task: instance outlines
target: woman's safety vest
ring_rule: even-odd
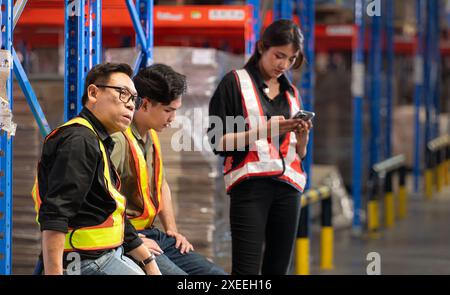
[[[278,150],[274,145],[270,137],[259,139],[249,146],[249,151],[246,155],[243,161],[233,168],[233,156],[226,156],[224,167],[224,175],[226,188],[228,193],[237,184],[252,177],[277,177],[292,185],[302,192],[306,182],[306,176],[302,169],[301,161],[296,151],[296,135],[292,132],[287,133]],[[241,91],[244,114],[249,129],[256,128],[267,122],[255,87],[248,73],[245,69],[235,71],[235,75]],[[295,93],[295,98],[286,90],[286,97],[290,106],[291,114],[297,113],[300,110],[297,90],[293,86]],[[280,157],[280,151],[283,158]]]
[[[116,208],[112,214],[102,223],[98,225],[73,229],[69,228],[68,232],[65,237],[65,242],[64,251],[74,251],[78,250],[83,251],[103,250],[116,248],[123,244],[124,236],[124,223],[126,200],[116,188],[111,178],[108,157],[103,142],[98,138],[100,150],[102,154],[104,167],[104,177],[106,188],[111,197],[116,202]],[[56,129],[46,137],[46,141],[54,135],[60,128],[71,125],[78,124],[88,128],[98,136],[92,125],[86,120],[77,116]],[[41,204],[41,197],[39,193],[38,181],[36,175],[35,183],[32,191],[32,195],[35,205],[35,209],[38,215]]]
[[[163,177],[163,168],[160,145],[159,139],[155,130],[151,129],[149,133],[151,137],[153,145],[153,151],[148,151],[146,155],[153,154],[153,182],[155,185],[151,193],[150,188],[146,160],[137,140],[129,127],[124,133],[129,145],[133,159],[134,167],[137,177],[139,197],[143,200],[144,208],[142,214],[136,217],[130,217],[130,221],[138,231],[151,227],[156,216],[159,212],[161,208],[161,201]]]

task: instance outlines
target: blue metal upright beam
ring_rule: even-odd
[[[85,54],[86,54],[86,38],[85,34],[86,30],[85,25],[85,0],[65,0],[65,87],[64,122],[76,116],[82,109],[81,98],[83,94],[85,73],[87,70]]]
[[[390,0],[385,0],[385,8],[386,16],[385,20],[386,42],[386,56],[387,60],[386,67],[386,96],[385,101],[386,113],[385,111],[386,116],[384,132],[385,133],[384,146],[384,158],[390,158],[392,154],[392,119],[393,97],[393,86],[394,56],[394,1]]]
[[[435,138],[440,135],[439,121],[440,109],[440,95],[441,73],[441,62],[440,39],[440,4],[439,0],[433,0],[432,4],[433,4],[434,15],[433,22],[433,52],[434,72],[435,70],[433,85],[434,85],[433,92],[433,110],[434,112],[432,130],[432,137]]]
[[[295,1],[289,0],[274,0],[273,3],[273,20],[282,19],[291,19],[293,14],[293,2]]]
[[[89,0],[88,13],[88,20],[89,26],[87,32],[87,39],[86,37],[87,45],[86,47],[88,52],[87,57],[87,69],[90,70],[94,66],[102,62],[102,0]]]
[[[18,57],[14,48],[12,48],[12,55],[14,67],[13,68],[14,74],[29,105],[33,115],[36,121],[42,136],[45,137],[51,130],[44,113],[41,108],[38,100],[29,80],[23,67]],[[26,0],[20,0],[15,2],[13,13],[13,23],[14,27],[15,27],[20,18],[22,13],[25,8],[28,1]]]
[[[382,55],[381,20],[381,16],[375,15],[371,17],[371,34],[369,50],[370,84],[370,93],[369,97],[370,103],[370,124],[371,128],[370,139],[370,158],[369,165],[371,167],[380,160],[381,150],[381,118],[380,114],[381,104],[381,73]],[[380,14],[383,15],[384,11]]]
[[[419,184],[419,180],[421,172],[422,147],[421,143],[422,139],[422,126],[420,122],[420,110],[422,105],[422,101],[424,78],[424,38],[424,24],[423,17],[424,5],[426,0],[416,0],[416,14],[417,24],[416,22],[417,40],[414,67],[414,83],[415,81],[414,100],[415,111],[414,118],[414,130],[415,128],[414,137],[414,163],[413,167],[414,185],[414,192],[418,192]]]
[[[30,82],[18,58],[14,48],[12,48],[13,59],[14,63],[14,73],[17,80],[24,94],[28,104],[36,121],[42,136],[44,137],[48,135],[51,131],[49,125],[43,112],[41,108],[38,100],[34,92]]]
[[[434,72],[433,49],[433,19],[435,15],[432,1],[433,2],[435,0],[426,0],[426,28],[424,54],[425,67],[424,76],[424,92],[425,114],[425,137],[422,143],[423,146],[426,146],[428,142],[432,139],[432,115],[434,88],[433,90]]]
[[[292,19],[293,13],[293,2],[295,1],[289,0],[281,0],[280,7],[280,18],[283,19]]]
[[[141,63],[139,68],[144,68],[151,65],[153,62],[153,55],[154,33],[153,11],[154,9],[153,0],[149,1],[150,0],[138,0],[136,3],[138,8],[138,12],[141,23],[144,30],[146,41],[146,48],[142,48],[142,52],[143,54]]]
[[[17,0],[15,4],[14,3],[13,14],[13,21],[14,29],[25,7],[28,1],[29,0]]]
[[[364,86],[365,73],[364,54],[364,42],[365,38],[364,17],[364,9],[363,0],[355,0],[355,28],[353,50],[352,79],[353,113],[353,140],[352,163],[352,189],[354,212],[352,227],[355,232],[359,233],[362,231],[361,218],[361,212],[362,204],[361,200],[362,186],[362,173],[363,143],[363,108]]]
[[[8,138],[7,134],[1,131],[0,142],[0,275],[7,275],[11,274],[12,249],[11,245],[12,239],[12,139]],[[1,38],[0,42],[2,49],[11,52],[13,35],[13,0],[1,0]],[[12,69],[6,70],[9,71],[9,78],[6,84],[6,91],[11,109],[13,104],[12,89]],[[11,65],[12,61],[8,60],[7,62],[1,61],[2,63]]]
[[[281,18],[281,8],[280,4],[281,0],[273,0],[272,14],[273,20],[274,21]]]
[[[246,40],[246,57],[249,57],[248,58],[254,53],[257,40],[259,40],[259,36],[261,28],[261,24],[263,20],[261,20],[260,15],[260,0],[247,0],[247,5],[251,5],[252,7],[252,11],[253,15],[252,20],[252,29],[251,36],[249,40]]]
[[[126,0],[127,7],[129,11],[136,34],[136,38],[137,44],[140,50],[140,53],[136,59],[134,66],[134,74],[137,74],[140,68],[151,65],[153,62],[153,36],[154,32],[153,17],[153,6],[154,8],[153,0],[137,0],[136,4],[131,0]]]
[[[304,36],[304,50],[306,62],[303,68],[300,89],[304,109],[310,111],[314,111],[314,100],[315,78],[315,5],[313,0],[299,0],[297,3],[297,7],[300,11],[299,12],[301,26]],[[304,168],[307,175],[308,175],[306,189],[309,188],[312,177],[311,168],[313,161],[313,139],[314,141],[313,131],[311,131],[307,148],[307,154],[304,163]]]

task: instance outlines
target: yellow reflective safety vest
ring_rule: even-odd
[[[130,221],[137,230],[142,230],[151,227],[157,214],[158,214],[161,209],[162,184],[163,182],[163,168],[159,138],[155,130],[151,129],[149,132],[153,145],[152,144],[153,149],[152,153],[153,157],[153,180],[154,186],[151,192],[150,189],[147,167],[147,163],[144,154],[130,128],[129,128],[123,133],[129,145],[134,164],[135,174],[137,177],[139,197],[142,199],[144,206],[142,214],[136,217],[129,217]],[[147,156],[151,153],[147,152]]]
[[[104,166],[104,176],[105,184],[110,195],[116,203],[116,209],[104,222],[98,225],[74,229],[70,228],[66,234],[64,250],[66,252],[79,250],[82,251],[88,251],[112,249],[118,247],[123,244],[124,236],[124,219],[125,215],[126,199],[115,187],[111,178],[108,157],[104,145],[100,139],[98,139],[100,150],[102,154]],[[89,129],[97,135],[92,125],[86,120],[77,116],[56,129],[46,137],[45,142],[60,130],[59,129],[66,126],[77,124],[81,125]],[[38,181],[36,175],[34,187],[33,186],[32,195],[35,205],[35,209],[38,215],[41,204],[41,197],[39,193]],[[38,217],[35,219],[38,221]]]

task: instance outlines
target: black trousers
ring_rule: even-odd
[[[230,215],[230,220],[232,239],[232,274],[239,275],[256,275],[260,273],[265,274],[286,274],[289,266],[294,245],[299,221],[301,193],[288,184],[268,178],[247,180],[237,185],[231,190]]]

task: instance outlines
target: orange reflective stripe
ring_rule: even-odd
[[[162,191],[163,177],[163,166],[161,148],[159,138],[155,130],[151,129],[150,132],[152,139],[154,149],[156,156],[155,155],[155,160],[154,167],[155,171],[154,175],[156,179],[155,183],[157,187],[155,191],[159,206],[158,207],[158,214],[162,207],[161,204]]]
[[[150,135],[153,143],[154,153],[152,152],[154,156],[153,170],[153,177],[155,185],[152,192],[150,189],[146,160],[142,151],[130,128],[128,128],[124,133],[130,148],[134,163],[134,167],[137,177],[139,196],[143,201],[144,206],[142,214],[139,216],[130,218],[130,222],[134,225],[137,230],[148,228],[152,225],[156,216],[159,212],[161,208],[162,172],[162,165],[160,145],[158,136],[154,130],[150,130],[149,137]]]
[[[103,223],[98,225],[76,229],[70,229],[65,237],[65,242],[64,251],[85,250],[99,250],[115,248],[123,244],[124,234],[124,223],[126,200],[114,186],[111,178],[108,157],[104,146],[99,138],[99,147],[102,155],[104,166],[104,179],[107,191],[116,204],[116,209]],[[84,126],[89,129],[97,135],[91,124],[83,118],[77,117],[60,126],[47,136],[46,141],[55,134],[62,127],[77,124]],[[32,196],[35,203],[36,212],[38,213],[41,205],[41,199],[39,191],[38,180],[36,175],[34,186],[32,192]]]

